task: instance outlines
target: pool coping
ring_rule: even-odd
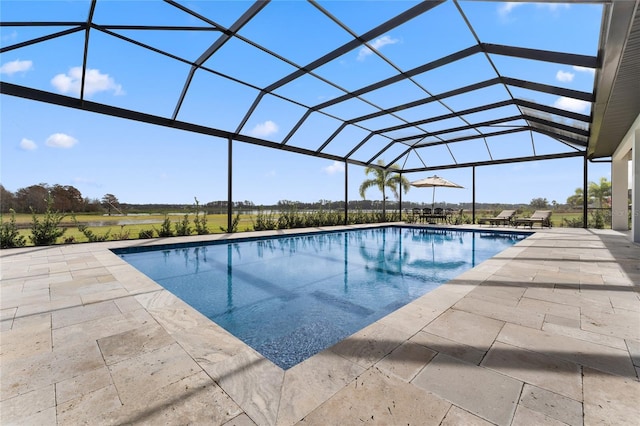
[[[142,309],[148,314],[161,336],[159,347],[136,345],[124,354],[115,349],[111,359],[105,359],[106,367],[112,370],[132,359],[147,356],[162,347],[186,353],[215,384],[240,410],[226,409],[228,417],[245,416],[256,424],[296,424],[370,371],[383,372],[389,377],[398,376],[385,360],[408,342],[427,326],[446,312],[512,260],[553,232],[535,231],[527,238],[349,337],[337,344],[285,371],[278,367],[121,259],[109,249],[127,246],[161,246],[170,242],[230,241],[247,236],[235,234],[220,234],[164,239],[124,241],[4,250],[0,254],[3,261],[14,255],[17,261],[29,256],[26,278],[19,268],[3,268],[3,287],[20,282],[23,287],[30,281],[28,276],[41,277],[46,269],[48,287],[57,271],[67,278],[93,275],[115,282],[108,291],[83,294],[52,300],[48,303],[17,303],[15,308],[3,306],[3,331],[14,329],[17,320],[44,315],[52,316],[52,342],[65,326],[56,327],[57,320],[69,327],[88,325],[88,319],[65,317],[65,313],[84,308],[97,308],[114,302],[123,314],[132,315]],[[98,419],[127,422],[136,406],[130,407],[115,407],[99,414]],[[109,340],[115,336],[121,340],[137,338],[128,330],[113,334],[103,331],[95,340],[103,354]],[[310,232],[334,231],[381,226],[380,224],[306,229]],[[306,230],[252,232],[254,237],[300,234]],[[85,263],[83,268],[69,270],[68,265],[75,258],[86,260],[89,253],[96,263]],[[80,414],[70,407],[63,409],[58,404],[58,422]],[[4,387],[7,379],[3,370],[3,401],[22,395]],[[474,415],[499,424],[499,418],[487,413],[470,411]],[[60,341],[71,346],[79,344],[75,337],[61,334]],[[488,231],[487,227],[451,227],[455,229]],[[90,396],[77,390],[80,403]],[[27,383],[23,390],[34,391]]]

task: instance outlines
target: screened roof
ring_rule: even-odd
[[[37,70],[18,83],[3,78],[1,93],[211,135],[219,143],[229,139],[361,165],[395,164],[406,172],[587,155],[591,158],[611,156],[623,136],[611,132],[631,123],[640,111],[638,91],[638,1],[571,3],[572,12],[541,32],[534,15],[527,25],[498,27],[486,16],[516,7],[513,3],[466,1],[256,1],[79,1],[63,3],[42,2],[21,16],[4,0],[1,18],[2,37],[19,28],[10,44],[3,44],[0,53],[39,61]],[[553,19],[553,9],[567,6],[549,1],[539,19]],[[51,70],[61,70],[52,81]]]

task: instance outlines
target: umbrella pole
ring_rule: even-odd
[[[432,214],[434,210],[435,194],[435,186],[433,187],[432,202]]]

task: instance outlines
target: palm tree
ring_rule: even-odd
[[[410,188],[410,183],[405,177],[398,173],[393,171],[393,169],[399,169],[398,165],[394,164],[384,169],[384,160],[381,159],[376,162],[380,167],[369,166],[365,168],[365,175],[374,174],[373,178],[365,180],[360,186],[359,190],[360,196],[364,199],[366,199],[365,194],[367,190],[372,187],[377,187],[382,193],[383,199],[382,201],[383,217],[386,221],[386,189],[388,188],[397,200],[398,198],[398,188],[400,185],[406,194]]]
[[[588,192],[591,197],[595,198],[598,202],[598,208],[602,208],[604,204],[605,199],[608,199],[611,195],[611,182],[605,177],[601,177],[599,183],[593,182],[589,182],[588,188]]]

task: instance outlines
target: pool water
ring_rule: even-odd
[[[447,229],[400,227],[383,227],[337,232],[328,232],[269,238],[164,247],[160,249],[139,248],[113,250],[123,259],[282,368],[287,369],[334,344],[525,238],[529,233],[463,231]]]

